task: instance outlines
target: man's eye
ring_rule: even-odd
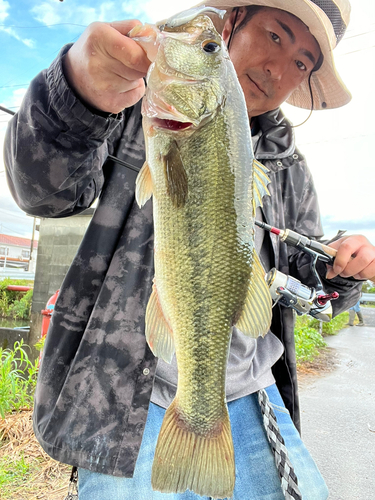
[[[300,61],[297,60],[296,63],[297,66],[300,70],[305,71],[307,70],[307,68],[305,64]]]
[[[270,32],[270,35],[272,39],[273,40],[277,43],[280,43],[280,38],[276,33]]]

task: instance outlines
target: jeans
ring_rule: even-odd
[[[256,394],[252,394],[228,403],[235,452],[236,478],[233,500],[284,500],[279,478],[271,449],[266,437],[261,413]],[[197,500],[202,499],[209,500],[209,497],[201,497],[189,491],[181,494],[167,494],[153,491],[151,487],[151,471],[154,452],[165,410],[157,405],[150,403],[147,421],[133,478],[123,478],[91,472],[84,469],[79,469],[79,500]],[[272,385],[266,389],[273,408],[293,466],[295,470],[303,500],[327,500],[328,491],[324,481],[317,468],[315,463],[302,442],[276,387]]]

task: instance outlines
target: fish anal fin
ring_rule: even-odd
[[[167,362],[171,363],[175,349],[172,330],[168,322],[165,318],[158,295],[156,286],[154,282],[152,292],[146,310],[146,339],[150,348],[154,355],[161,358]]]
[[[181,155],[176,142],[173,141],[170,146],[169,151],[163,157],[167,187],[167,192],[171,199],[174,206],[178,208],[184,206],[188,195],[188,179],[182,160]]]
[[[235,326],[246,335],[252,337],[256,338],[260,336],[264,337],[268,331],[270,327],[272,315],[272,300],[269,289],[264,278],[265,273],[256,252],[254,252],[253,271],[246,299],[240,317]]]
[[[267,185],[271,182],[267,175],[269,171],[263,164],[254,159],[253,162],[253,191],[252,196],[254,211],[255,213],[256,207],[263,206],[262,201],[263,196],[270,195]]]
[[[214,432],[208,432],[204,435],[196,433],[184,423],[181,417],[181,412],[175,399],[167,409],[158,438],[153,464],[151,482],[153,489],[165,493],[183,493],[188,489],[201,496],[213,498],[231,498],[233,493],[235,478],[234,453],[228,412],[226,406],[222,418],[215,427]]]
[[[149,166],[147,160],[143,165],[136,179],[136,186],[135,195],[137,203],[141,207],[150,199],[153,193],[153,187],[151,174]]]

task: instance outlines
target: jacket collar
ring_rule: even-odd
[[[252,129],[254,133],[252,140],[255,157],[259,160],[271,160],[287,158],[293,154],[295,150],[295,142],[294,133],[292,127],[279,108],[275,109],[257,117],[253,125]]]

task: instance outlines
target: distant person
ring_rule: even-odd
[[[358,301],[354,306],[349,309],[349,326],[354,326],[355,315],[356,316],[357,315],[359,322],[356,326],[365,326],[360,306],[360,300],[358,300]]]

